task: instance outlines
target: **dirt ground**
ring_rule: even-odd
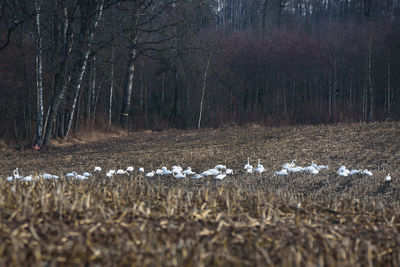
[[[400,266],[400,122],[326,125],[279,128],[264,128],[256,125],[243,128],[227,128],[215,130],[152,132],[131,133],[125,136],[99,139],[94,142],[81,138],[68,144],[56,144],[47,150],[37,151],[15,151],[3,147],[0,157],[0,266],[42,265],[47,266],[224,266]],[[95,175],[85,182],[62,177],[68,172],[93,171],[94,166],[101,166],[103,170],[141,166],[148,171],[164,166],[191,166],[197,173],[223,163],[235,171],[221,182],[211,178],[197,180],[168,177],[147,178],[136,173],[107,179],[104,172]],[[305,173],[282,177],[273,175],[283,164],[294,159],[303,167],[312,163],[329,165],[330,169],[313,176]],[[48,172],[62,176],[57,180],[38,180],[31,183],[5,180],[17,166],[22,175]],[[370,177],[361,175],[340,178],[336,172],[341,165],[356,169],[368,169],[374,174]],[[247,174],[242,170],[248,156],[255,166],[259,157],[267,171],[263,175]],[[391,184],[383,181],[389,172],[392,178]]]
[[[244,172],[243,167],[249,156],[252,164],[256,166],[258,157],[267,171],[262,175],[263,185],[280,190],[310,195],[331,195],[338,196],[349,195],[357,197],[375,197],[398,201],[400,200],[399,188],[400,178],[400,125],[397,121],[392,123],[326,125],[276,128],[263,128],[257,125],[244,128],[230,128],[214,130],[188,131],[148,132],[133,133],[128,136],[104,139],[94,142],[82,142],[66,145],[57,144],[48,150],[38,152],[29,150],[21,152],[13,151],[4,152],[0,157],[0,177],[8,177],[17,166],[24,175],[47,172],[61,176],[72,171],[80,173],[87,171],[92,172],[95,166],[101,166],[103,170],[124,168],[128,166],[143,167],[148,171],[165,166],[180,165],[184,167],[190,166],[198,173],[219,164],[225,164],[235,171],[234,179],[241,177]],[[274,177],[274,172],[281,170],[281,165],[294,159],[299,166],[309,166],[312,161],[330,166],[330,170],[322,172],[314,177],[304,174],[292,175],[288,177]],[[336,172],[342,164],[351,169],[368,169],[375,175],[371,177],[357,175],[347,178],[339,177]],[[392,185],[383,192],[381,187],[388,172],[394,178]]]

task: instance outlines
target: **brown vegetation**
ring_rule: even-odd
[[[387,123],[271,128],[253,127],[191,132],[179,131],[140,133],[77,145],[54,147],[42,151],[4,152],[0,157],[0,265],[42,264],[47,265],[161,265],[165,266],[216,265],[284,265],[311,266],[324,265],[363,266],[367,265],[396,266],[400,265],[400,193],[400,138],[399,123]],[[175,164],[190,165],[198,172],[222,162],[235,170],[235,175],[222,181],[163,178],[147,179],[140,175],[122,176],[109,179],[103,175],[96,175],[87,181],[76,181],[63,178],[53,181],[40,180],[32,183],[8,182],[4,179],[16,166],[26,175],[35,172],[47,172],[62,175],[69,171],[91,171],[96,164],[104,170],[122,168],[131,165],[148,170]],[[313,160],[321,164],[328,164],[331,169],[314,176],[301,174],[284,177],[272,176],[282,164],[296,158],[299,165],[308,165]],[[336,171],[343,164],[351,168],[368,168],[375,174],[371,177],[359,176],[345,178],[337,176]],[[258,157],[268,171],[261,176],[244,174],[243,167],[247,156],[251,157],[253,165]],[[384,178],[389,172],[394,180],[385,187]]]

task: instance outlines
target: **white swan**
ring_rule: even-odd
[[[74,172],[67,173],[65,176],[68,178],[72,178],[76,176],[77,174],[77,173],[73,171]]]
[[[118,169],[116,173],[119,175],[125,174],[127,172],[121,169]]]
[[[13,172],[14,179],[22,179],[23,177],[24,176],[20,176],[18,172],[18,168],[16,168]]]
[[[75,176],[75,179],[80,180],[85,180],[90,179],[86,176],[80,175],[79,174]]]
[[[312,165],[309,166],[304,169],[310,173],[310,174],[315,175],[319,173],[318,169],[315,167],[315,166],[317,165],[313,164],[316,165],[314,166]]]
[[[364,169],[362,172],[362,174],[369,176],[372,176],[373,175],[372,172],[367,169]]]
[[[296,167],[291,167],[287,168],[287,171],[292,173],[296,173],[305,171],[305,168],[304,168],[300,166],[294,166]]]
[[[102,171],[101,167],[97,166],[94,167],[94,172],[101,172]]]
[[[181,166],[179,165],[175,166],[172,166],[172,172],[182,172],[183,170]]]
[[[135,169],[131,166],[128,166],[126,170],[128,172],[133,172],[134,170]]]
[[[150,171],[152,172],[148,172],[146,175],[146,177],[154,177],[155,171]]]
[[[156,169],[155,174],[158,175],[162,175],[163,171],[164,170],[158,169]]]
[[[282,165],[282,168],[285,169],[293,168],[297,165],[295,165],[296,160],[292,160],[292,162],[290,163],[286,163]]]
[[[192,167],[187,167],[187,169],[183,171],[183,174],[186,175],[190,175],[194,174],[194,173],[191,168]]]
[[[215,177],[215,179],[222,180],[227,176],[225,173],[222,173],[218,175]]]
[[[350,170],[348,169],[343,165],[342,165],[337,172],[339,176],[347,177],[350,173]]]
[[[222,172],[218,171],[220,170],[212,169],[207,170],[213,175],[215,176],[220,174]]]
[[[219,164],[215,166],[215,169],[222,170],[226,169],[226,165]]]
[[[228,175],[232,175],[233,174],[233,170],[231,169],[226,169],[225,173]]]
[[[387,182],[390,182],[392,178],[391,177],[389,173],[385,178],[386,183]]]
[[[361,169],[357,170],[355,169],[351,169],[353,170],[349,171],[349,175],[353,175],[361,173]]]
[[[260,159],[258,159],[258,164],[256,169],[255,170],[257,173],[262,174],[264,171],[265,173],[265,167],[264,169],[263,165],[260,164]]]
[[[287,169],[282,169],[282,170],[278,172],[276,170],[275,175],[283,176],[287,176],[288,174],[288,173]]]
[[[202,176],[199,174],[194,173],[191,177],[193,179],[199,179],[203,177],[204,176]]]
[[[169,170],[165,167],[162,167],[162,175],[171,175],[172,173],[173,172]]]
[[[28,175],[30,176],[27,176],[21,179],[24,181],[29,182],[31,182],[33,180],[33,176],[32,175]]]
[[[92,174],[88,172],[84,172],[82,175],[86,177],[88,177],[92,176]]]
[[[173,176],[176,178],[181,179],[182,178],[186,178],[186,175],[185,175],[180,172],[173,172]]]
[[[143,167],[140,167],[138,170],[139,173],[144,173],[145,171]]]
[[[249,157],[247,157],[247,164],[245,164],[244,168],[248,173],[250,169],[252,173],[253,166],[251,164],[250,166]]]
[[[200,175],[204,177],[210,176],[213,174],[211,172],[207,171],[203,171]]]

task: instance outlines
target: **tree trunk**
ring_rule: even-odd
[[[199,114],[198,125],[197,124],[198,129],[201,129],[201,124],[203,108],[205,92],[206,88],[206,85],[207,75],[210,63],[211,57],[211,52],[209,52],[209,55],[205,70],[203,80],[202,92],[200,106]]]
[[[72,34],[69,19],[68,9],[65,7],[61,7],[63,11],[62,38],[61,46],[60,49],[55,49],[62,54],[60,62],[54,68],[56,69],[53,80],[53,92],[46,119],[44,125],[45,132],[43,139],[42,146],[46,146],[50,145],[51,135],[53,129],[54,121],[56,116],[60,101],[64,98],[64,94],[66,86],[66,69],[68,64],[70,51],[72,46]],[[70,78],[68,76],[68,83]]]
[[[90,94],[91,96],[89,108],[91,114],[95,113],[94,112],[95,101],[96,95],[95,91],[96,89],[96,58],[97,57],[93,56],[91,62],[91,66],[90,85]],[[87,123],[87,125],[89,121],[88,119]],[[95,115],[91,115],[92,117]]]
[[[75,78],[75,82],[72,82],[70,89],[75,92],[72,102],[71,114],[67,123],[67,127],[64,138],[67,138],[71,129],[72,123],[74,118],[74,114],[76,107],[77,101],[80,91],[84,74],[86,70],[88,62],[89,57],[94,39],[94,34],[97,27],[102,17],[103,11],[104,0],[101,0],[99,4],[98,11],[96,15],[93,27],[89,35],[85,54],[81,60],[80,64],[81,66],[78,74]]]
[[[43,71],[42,62],[42,43],[41,20],[40,16],[41,10],[41,3],[38,2],[41,0],[35,0],[36,16],[36,27],[37,31],[36,50],[36,79],[37,101],[37,136],[35,148],[38,149],[43,145],[41,144],[43,136],[43,119],[44,115],[43,104],[43,80],[42,69]]]
[[[111,127],[112,121],[112,107],[113,99],[114,81],[114,46],[112,46],[111,55],[111,65],[110,82],[110,86],[109,103],[108,122],[108,126]]]
[[[389,115],[391,112],[391,65],[389,61],[387,64],[387,111]]]
[[[121,127],[126,128],[128,127],[128,119],[131,101],[131,95],[133,86],[134,72],[135,68],[134,63],[136,56],[136,50],[137,49],[133,48],[130,51],[130,55],[128,61],[128,66],[126,75],[124,91],[123,93],[122,106],[120,117],[120,123]]]
[[[370,97],[370,101],[369,106],[370,104],[369,115],[369,122],[373,121],[374,111],[374,94],[373,90],[374,88],[373,84],[372,69],[372,41],[370,38],[368,48],[368,82]]]

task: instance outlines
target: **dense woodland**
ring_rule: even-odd
[[[48,145],[53,138],[62,140],[75,131],[116,128],[160,130],[170,128],[186,129],[224,126],[234,124],[259,123],[267,125],[284,125],[306,123],[327,123],[345,121],[363,121],[400,120],[400,0],[12,0],[1,0],[0,8],[0,138],[16,142],[27,142],[41,147]]]

